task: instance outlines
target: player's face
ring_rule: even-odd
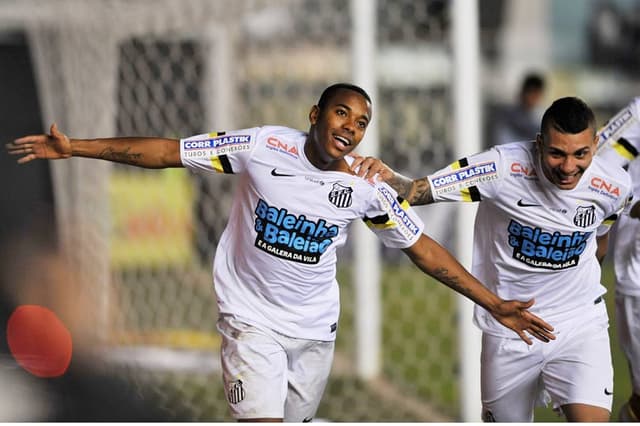
[[[546,177],[560,189],[567,190],[575,188],[585,171],[591,163],[597,144],[597,137],[592,129],[588,128],[578,134],[565,134],[551,128],[545,138],[538,134],[537,141],[541,159],[541,166]]]
[[[311,122],[309,152],[310,159],[317,167],[326,168],[333,162],[342,158],[354,150],[363,138],[371,116],[371,105],[363,96],[356,92],[348,89],[341,89],[332,96],[322,110],[317,106],[312,107],[309,117]]]

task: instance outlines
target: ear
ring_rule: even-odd
[[[600,135],[596,133],[594,139],[594,145],[597,147],[599,144]]]
[[[311,125],[315,125],[317,122],[319,114],[319,107],[316,105],[314,105],[311,109],[309,115],[309,120]]]
[[[537,133],[536,136],[536,144],[538,148],[539,149],[541,150],[543,146],[543,138],[541,133]]]

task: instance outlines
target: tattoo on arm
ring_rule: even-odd
[[[99,154],[99,158],[111,161],[128,164],[134,165],[138,165],[143,156],[143,153],[130,153],[131,148],[127,147],[126,149],[120,152],[116,151],[111,148],[106,148]]]
[[[437,267],[432,273],[433,277],[437,279],[445,284],[454,290],[465,296],[469,297],[472,292],[470,289],[464,286],[460,282],[459,277],[455,276],[450,276],[448,268],[441,267]]]
[[[397,192],[399,196],[410,202],[410,198],[411,190],[413,185],[413,181],[409,178],[405,177],[398,173],[395,173],[393,177],[386,182]]]
[[[430,204],[434,201],[430,185],[428,179],[425,177],[413,181],[412,192],[408,198],[409,203],[412,205],[419,205]]]

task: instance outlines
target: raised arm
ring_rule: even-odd
[[[521,339],[530,345],[532,342],[525,332],[526,331],[539,340],[546,342],[556,337],[552,334],[553,327],[527,310],[533,305],[534,301],[530,300],[526,302],[516,301],[507,301],[503,300],[489,290],[474,277],[444,248],[435,241],[423,234],[413,246],[403,250],[409,257],[421,270],[489,311],[501,324],[517,333]]]
[[[54,122],[50,129],[50,134],[25,136],[7,144],[6,147],[9,154],[23,156],[18,159],[18,163],[23,164],[38,159],[63,159],[73,157],[82,157],[99,159],[146,168],[157,168],[182,167],[180,156],[179,140],[175,139],[148,137],[132,137],[89,139],[71,139],[59,130]]]
[[[406,200],[412,205],[421,205],[430,204],[434,202],[430,185],[426,177],[415,179],[408,178],[396,172],[379,159],[372,157],[364,157],[352,154],[354,160],[350,167],[352,171],[361,177],[371,180],[377,175],[378,179],[387,183],[397,192],[399,196]]]

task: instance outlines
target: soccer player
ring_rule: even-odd
[[[550,325],[528,311],[534,301],[506,301],[498,298],[471,275],[442,247],[423,233],[423,223],[387,184],[372,183],[356,176],[350,171],[346,156],[358,146],[372,117],[371,100],[365,91],[354,85],[340,83],[327,88],[309,112],[310,127],[308,132],[277,126],[268,126],[199,135],[179,140],[159,138],[70,139],[52,125],[50,135],[26,136],[7,145],[10,154],[23,155],[17,162],[24,163],[39,158],[55,159],[76,156],[104,159],[148,168],[187,167],[195,171],[238,174],[240,178],[227,225],[220,241],[214,263],[214,284],[220,315],[217,327],[222,336],[221,356],[224,382],[230,411],[235,419],[254,421],[310,421],[315,414],[327,381],[332,362],[339,312],[339,291],[336,279],[336,249],[345,243],[348,225],[355,220],[364,220],[386,246],[402,249],[421,270],[482,306],[498,323],[511,329],[528,344],[532,344],[531,336],[546,342],[555,338]]]
[[[609,420],[613,393],[613,374],[608,332],[608,317],[603,297],[606,290],[600,283],[600,263],[606,252],[608,229],[628,203],[631,191],[629,174],[595,155],[598,141],[593,111],[579,98],[567,97],[556,100],[545,112],[535,141],[510,143],[459,160],[443,169],[423,178],[411,180],[396,174],[379,160],[360,158],[351,164],[366,179],[377,173],[414,206],[442,201],[480,201],[475,222],[472,274],[502,298],[535,298],[537,304],[531,310],[553,324],[557,338],[548,344],[523,345],[503,330],[482,307],[475,306],[474,322],[482,329],[481,386],[484,421],[523,422],[533,420],[534,408],[539,396],[550,397],[555,408],[560,408],[569,421],[605,422]]]
[[[640,202],[636,202],[640,197],[640,161],[636,161],[640,150],[640,97],[634,99],[610,119],[599,132],[600,138],[598,152],[608,163],[627,167],[632,179],[635,203],[628,215],[622,215],[616,225],[616,237],[614,241],[614,265],[616,277],[615,297],[616,307],[616,321],[619,340],[628,362],[631,375],[632,394],[627,403],[623,405],[619,414],[619,421],[640,421],[640,219]]]

